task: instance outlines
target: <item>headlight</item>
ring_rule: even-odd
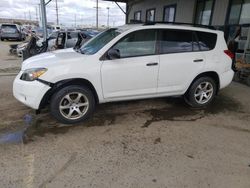
[[[22,80],[29,81],[33,81],[35,80],[45,73],[48,70],[45,68],[34,68],[32,69],[28,69],[24,71],[20,79]]]

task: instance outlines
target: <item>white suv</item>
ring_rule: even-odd
[[[208,105],[213,99],[219,90],[227,86],[231,83],[234,73],[232,70],[232,54],[228,49],[225,41],[223,32],[210,29],[185,25],[155,24],[134,24],[110,29],[101,33],[82,46],[79,50],[69,49],[54,51],[35,56],[24,61],[20,72],[15,79],[13,87],[14,96],[20,101],[31,108],[38,110],[49,104],[51,113],[56,119],[63,123],[76,123],[86,119],[93,113],[96,104],[117,101],[172,96],[184,96],[188,104],[194,107],[202,107]]]

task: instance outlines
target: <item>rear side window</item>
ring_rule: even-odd
[[[160,49],[160,54],[177,53],[191,52],[204,51],[208,51],[214,49],[217,39],[217,35],[213,33],[204,32],[200,32],[185,30],[181,30],[168,29],[164,30],[161,30],[161,33],[159,41]]]
[[[156,44],[157,30],[140,30],[131,33],[127,35],[118,42],[113,48],[113,49],[117,49],[121,52],[120,53],[121,58],[131,57],[142,56],[150,55],[154,55],[156,51]]]
[[[160,49],[160,53],[163,54],[172,53],[191,52],[193,51],[193,33],[192,31],[178,30],[174,30],[171,29],[167,30],[161,30]]]
[[[217,34],[205,32],[196,32],[198,43],[200,47],[201,52],[202,51],[206,51],[214,49],[217,41]]]

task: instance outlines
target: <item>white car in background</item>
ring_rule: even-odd
[[[232,69],[232,54],[228,49],[224,37],[224,33],[220,31],[205,28],[193,27],[186,25],[153,24],[137,25],[134,24],[110,29],[101,33],[83,45],[79,50],[67,49],[45,53],[30,58],[23,62],[21,71],[17,76],[14,82],[13,89],[14,96],[20,101],[31,108],[38,110],[49,104],[51,114],[60,122],[68,124],[80,122],[88,118],[94,111],[96,104],[118,101],[171,96],[184,96],[188,104],[194,107],[203,107],[211,103],[218,91],[231,83],[234,73]]]

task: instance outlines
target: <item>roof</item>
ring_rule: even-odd
[[[153,25],[137,24],[128,24],[118,27],[117,28],[122,32],[133,29],[142,29],[149,28],[162,29],[160,28],[169,29],[179,29],[188,30],[201,31],[214,33],[218,33],[220,31],[216,30],[213,30],[208,28],[198,27],[194,27],[190,25],[179,25],[167,24],[157,23]]]

